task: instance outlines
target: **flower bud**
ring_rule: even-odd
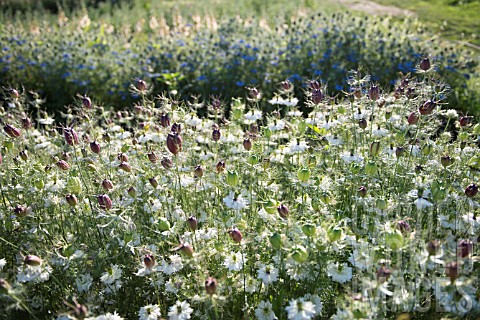
[[[215,128],[214,130],[213,128],[212,136],[212,140],[216,142],[220,140],[221,136],[221,133],[219,129]]]
[[[26,265],[33,266],[40,266],[42,263],[42,259],[39,257],[35,255],[28,255],[24,258],[24,262]]]
[[[423,58],[420,63],[420,69],[424,71],[428,71],[429,70],[431,66],[430,60],[427,56],[426,58]]]
[[[269,239],[270,242],[273,247],[278,250],[282,247],[282,240],[281,235],[276,232],[272,234]]]
[[[311,172],[307,167],[306,169],[305,167],[298,170],[297,175],[298,179],[302,182],[305,182],[309,180],[311,173]]]
[[[162,127],[166,128],[170,126],[170,118],[168,114],[165,114],[160,116],[160,123]]]
[[[69,170],[70,166],[67,162],[63,160],[58,160],[60,161],[56,162],[57,167],[64,171]]]
[[[247,160],[247,163],[253,166],[254,165],[258,164],[258,163],[260,160],[258,155],[256,154],[250,154],[250,155]]]
[[[147,153],[147,156],[150,162],[152,163],[156,163],[158,159],[157,155],[153,152],[149,152],[151,153]]]
[[[187,223],[188,225],[192,231],[196,231],[198,227],[198,222],[196,218],[197,217],[192,216],[187,219]]]
[[[217,173],[221,173],[225,170],[226,166],[225,162],[223,161],[219,161],[216,165],[216,169]]]
[[[457,256],[463,258],[465,258],[470,255],[473,251],[473,245],[472,241],[463,239],[458,243],[457,250]]]
[[[459,275],[459,268],[457,262],[453,261],[449,262],[448,262],[445,267],[445,272],[446,276],[450,278],[451,282],[453,284],[458,277]]]
[[[476,194],[477,196],[478,190],[479,192],[478,187],[476,184],[470,184],[465,190],[465,195],[469,198],[473,198]]]
[[[98,196],[98,203],[101,209],[108,210],[112,208],[112,201],[108,195],[104,194]]]
[[[151,186],[155,189],[158,187],[158,182],[156,178],[154,177],[152,177],[148,179],[149,182]]]
[[[155,264],[155,259],[153,255],[151,254],[146,254],[144,257],[143,261],[145,266],[147,269],[151,269]]]
[[[279,214],[282,219],[287,219],[288,217],[289,211],[287,207],[283,204],[282,204],[276,208]]]
[[[77,205],[78,204],[78,200],[76,196],[73,194],[67,194],[65,197],[66,201],[69,205],[73,207]]]
[[[429,241],[426,246],[426,249],[430,256],[435,256],[439,253],[441,248],[441,244],[439,240],[437,239],[435,240]]]
[[[281,90],[285,92],[289,92],[293,89],[293,85],[292,84],[289,80],[284,80],[286,81],[282,81],[280,85],[281,86]]]
[[[407,121],[409,125],[413,125],[417,124],[419,119],[419,114],[415,111],[411,113],[408,117]]]
[[[381,284],[385,283],[388,280],[392,273],[390,269],[383,265],[377,270],[377,281]]]
[[[203,177],[204,171],[203,167],[201,165],[197,165],[196,167],[195,165],[194,172],[194,177],[195,179],[199,179],[199,178]]]
[[[74,129],[72,128],[63,128],[64,138],[67,143],[68,144],[74,146],[72,145],[77,145],[79,144],[79,140],[78,135]]]
[[[217,279],[213,278],[214,277],[209,277],[205,282],[205,286],[206,292],[210,295],[211,295],[215,294],[217,289],[218,283]]]
[[[367,188],[364,186],[362,186],[358,188],[357,191],[358,195],[363,198],[365,198],[367,194]]]
[[[235,170],[228,170],[227,173],[226,178],[226,182],[229,186],[234,187],[239,183],[239,176],[237,171]]]
[[[228,232],[230,236],[235,243],[239,243],[241,242],[243,237],[241,232],[236,228],[234,228],[228,231]]]
[[[5,133],[11,137],[14,138],[20,137],[21,135],[21,131],[17,128],[9,124],[6,124],[3,129],[4,129]]]
[[[168,150],[174,155],[176,155],[181,151],[182,145],[182,139],[178,133],[174,132],[170,132],[167,137],[166,141]]]
[[[251,99],[255,100],[259,100],[261,97],[261,95],[258,89],[256,88],[248,88],[249,92],[249,95]]]
[[[166,169],[168,170],[168,169],[172,168],[173,164],[170,158],[166,157],[164,157],[161,161],[162,166]]]
[[[124,161],[119,164],[118,168],[125,172],[131,172],[132,168],[131,167],[127,162]]]
[[[101,149],[100,145],[95,139],[94,141],[90,143],[90,148],[93,153],[98,154],[100,153]]]

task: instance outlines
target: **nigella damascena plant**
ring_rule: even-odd
[[[432,100],[427,100],[420,106],[419,111],[421,115],[428,115],[432,114],[435,109],[437,105],[437,103]]]
[[[172,160],[169,158],[168,157],[164,157],[163,159],[162,157],[161,163],[162,167],[168,170],[172,168],[173,164]]]
[[[196,231],[198,227],[198,222],[196,218],[197,217],[192,216],[187,219],[187,224],[192,231]]]
[[[132,171],[132,167],[131,166],[128,162],[122,161],[118,166],[119,169],[123,171],[128,173]]]
[[[475,197],[478,193],[479,189],[477,185],[475,184],[470,184],[470,185],[466,187],[465,191],[465,195],[469,198],[471,198]]]
[[[114,187],[112,181],[108,179],[104,179],[101,184],[103,188],[103,189],[108,190],[114,189],[112,188]]]
[[[422,59],[419,66],[420,70],[424,71],[425,72],[429,71],[431,67],[431,63],[429,58],[427,57],[426,57]]]
[[[42,259],[39,257],[35,255],[28,255],[24,258],[24,262],[26,265],[33,266],[40,266],[42,263]]]
[[[67,144],[72,145],[77,145],[79,144],[79,140],[78,135],[75,130],[71,127],[68,127],[63,129],[64,138]]]

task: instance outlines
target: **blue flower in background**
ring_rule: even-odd
[[[246,84],[242,81],[237,81],[236,84],[237,86],[242,87]]]

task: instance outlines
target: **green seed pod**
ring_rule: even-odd
[[[158,226],[161,231],[165,231],[170,230],[170,224],[168,220],[166,218],[162,217],[158,219]]]
[[[314,237],[316,234],[316,226],[314,224],[310,223],[307,223],[302,226],[302,232],[308,237]]]
[[[311,173],[311,171],[307,168],[302,168],[298,170],[297,175],[299,180],[303,182],[305,182],[309,180]]]
[[[293,260],[299,263],[302,263],[307,261],[308,259],[308,254],[307,249],[300,245],[298,245],[294,247],[293,246],[291,256]]]
[[[365,173],[369,175],[375,175],[377,172],[377,168],[378,170],[376,163],[373,161],[369,161],[365,166]]]
[[[334,226],[330,226],[327,230],[327,235],[328,239],[330,242],[334,242],[342,238],[343,232],[343,231],[340,227]]]
[[[277,212],[277,208],[279,204],[276,200],[272,199],[268,199],[266,203],[263,206],[266,212],[270,214],[274,214]]]
[[[227,173],[226,178],[226,182],[229,186],[234,187],[239,183],[239,176],[237,171],[235,170],[228,170]]]
[[[379,155],[381,144],[380,146],[380,141],[374,141],[370,146],[370,155],[371,157],[375,157]]]
[[[396,250],[402,247],[403,247],[404,242],[404,238],[401,232],[397,229],[393,231],[386,234],[385,238],[385,242],[387,246],[393,250]]]
[[[273,248],[277,249],[277,250],[281,249],[282,245],[282,239],[281,235],[275,232],[270,236],[269,240]]]
[[[255,165],[259,163],[259,159],[260,160],[258,155],[254,154],[252,154],[252,156],[251,154],[247,160],[247,162],[251,165]]]

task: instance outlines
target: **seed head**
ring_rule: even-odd
[[[64,128],[63,130],[64,138],[67,143],[68,144],[73,146],[79,144],[79,140],[78,135],[74,129],[72,128]]]
[[[392,273],[391,270],[384,265],[382,265],[377,271],[377,281],[382,284],[382,283],[387,282]]]
[[[204,170],[202,166],[201,165],[197,165],[194,169],[194,178],[198,179],[202,177],[204,173]]]
[[[98,196],[98,203],[101,209],[108,210],[110,210],[111,209],[113,204],[112,205],[112,201],[110,198],[107,194],[103,194]]]
[[[24,258],[24,262],[26,265],[33,266],[40,266],[42,263],[42,259],[35,255],[28,255]]]
[[[123,161],[119,164],[118,168],[125,172],[131,172],[132,168],[129,164],[128,162]]]
[[[221,133],[219,129],[215,128],[214,130],[213,128],[212,135],[212,140],[216,142],[220,140],[221,136]]]
[[[78,200],[76,196],[73,194],[67,194],[65,197],[66,201],[69,205],[73,207],[77,205],[78,204]]]
[[[241,242],[243,237],[241,232],[236,228],[232,228],[232,229],[228,231],[232,239],[235,243],[239,243]]]
[[[166,169],[168,170],[168,169],[172,168],[173,164],[171,159],[167,157],[164,157],[161,161],[162,166]]]
[[[104,179],[101,184],[104,189],[108,191],[109,190],[113,189],[113,185],[112,181],[108,180],[109,179]]]
[[[250,151],[252,147],[252,142],[249,138],[245,138],[243,142],[243,146],[245,150]]]
[[[451,282],[453,284],[458,277],[459,275],[459,268],[457,262],[453,261],[449,262],[448,262],[445,267],[445,272],[446,276],[450,278]]]
[[[93,153],[98,154],[100,153],[101,149],[100,145],[95,139],[94,141],[90,143],[90,148]]]
[[[426,57],[422,59],[420,63],[420,69],[424,71],[428,71],[431,67],[430,59],[427,57]]]
[[[465,190],[465,194],[468,198],[472,198],[476,196],[479,190],[477,185],[475,184],[470,184]]]
[[[287,219],[288,217],[289,211],[287,207],[283,204],[282,204],[276,208],[279,214],[282,219]]]
[[[57,167],[64,171],[69,170],[70,166],[65,160],[60,160],[56,162]]]
[[[149,152],[151,153],[147,153],[147,156],[150,162],[152,163],[156,163],[158,159],[157,155],[153,152]]]
[[[209,277],[205,282],[205,286],[206,292],[210,295],[211,295],[215,294],[217,289],[218,283],[217,279],[213,278],[214,277]]]
[[[166,128],[170,126],[170,118],[168,114],[164,114],[160,116],[160,123],[162,127]]]
[[[27,130],[31,128],[32,127],[32,123],[30,119],[31,118],[25,117],[21,119],[22,128],[27,129]]]
[[[473,242],[469,240],[462,239],[458,244],[457,249],[457,256],[463,258],[464,258],[470,255],[473,251]]]
[[[156,178],[154,177],[152,177],[148,179],[149,182],[151,186],[155,189],[158,187],[158,182]]]
[[[176,155],[181,151],[182,147],[182,139],[179,134],[180,133],[174,132],[170,132],[167,137],[166,141],[168,150],[174,155]]]
[[[192,231],[196,231],[198,226],[198,222],[196,218],[197,217],[192,216],[187,219],[187,223],[190,228]]]
[[[419,114],[415,111],[411,113],[408,117],[407,121],[409,125],[413,125],[417,124],[419,119]]]
[[[216,166],[216,169],[217,173],[221,173],[225,171],[226,165],[224,161],[219,161]]]
[[[4,126],[4,130],[6,134],[13,138],[21,137],[21,131],[17,128],[9,124],[7,124]]]
[[[155,264],[155,259],[153,255],[151,254],[146,254],[144,257],[143,261],[145,266],[147,269],[151,269]]]

